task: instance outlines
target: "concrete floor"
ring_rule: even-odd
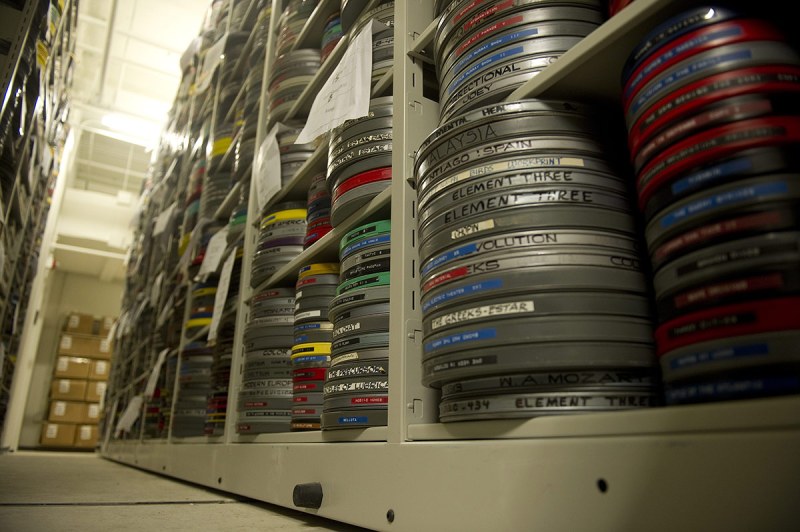
[[[166,532],[173,531],[223,532],[246,531],[319,531],[364,532],[365,529],[344,524],[285,508],[247,499],[140,470],[103,459],[93,452],[65,452],[20,451],[0,456],[0,530],[7,532],[32,532],[55,531],[61,532],[128,531]]]

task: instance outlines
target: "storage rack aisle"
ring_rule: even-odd
[[[444,2],[320,2],[308,12],[310,2],[225,2],[197,55],[218,53],[228,45],[219,38],[236,30],[234,13],[269,13],[267,36],[248,36],[240,55],[188,65],[146,197],[123,315],[118,331],[117,360],[109,387],[102,453],[106,458],[246,496],[377,530],[521,530],[539,527],[602,530],[704,528],[792,530],[793,495],[798,488],[800,421],[797,393],[695,404],[657,406],[638,400],[640,408],[567,415],[451,421],[439,419],[441,391],[425,385],[424,358],[440,346],[429,342],[421,292],[416,156],[423,142],[439,125],[442,106],[435,93],[435,40],[439,23],[433,7],[445,8]],[[284,407],[259,411],[274,418],[253,433],[242,427],[237,398],[254,383],[253,349],[286,334],[247,334],[255,312],[283,307],[264,303],[263,292],[295,287],[302,267],[338,262],[342,239],[352,230],[390,220],[390,259],[387,401],[385,424],[316,430],[270,430],[288,416]],[[271,227],[270,215],[297,220],[293,202],[305,202],[315,176],[330,169],[327,143],[322,143],[282,181],[276,193],[260,204],[261,166],[274,124],[306,119],[316,95],[355,39],[352,23],[361,15],[378,13],[391,4],[395,65],[372,81],[372,99],[391,96],[391,181],[307,248],[277,260],[254,262],[272,238],[285,238],[284,248],[299,247],[291,229],[279,235]],[[625,60],[652,28],[681,10],[702,5],[691,1],[636,0],[614,14],[532,77],[505,94],[505,99],[546,98],[585,101],[611,109],[620,107],[620,76]],[[260,41],[263,67],[258,108],[244,115],[244,130],[258,117],[249,179],[234,182],[216,213],[217,226],[187,222],[195,165],[204,152],[211,159],[226,155],[215,139],[216,109],[232,95],[221,83],[226,61],[237,61],[233,73]],[[218,247],[218,263],[207,279],[212,280],[237,245],[243,246],[238,285],[222,313],[235,322],[231,348],[225,403],[180,403],[181,392],[195,388],[208,395],[211,375],[221,360],[208,336],[215,323],[194,305],[202,265],[195,253],[243,213],[248,212],[241,241],[231,239]],[[320,66],[304,56],[314,74],[301,67],[285,74],[304,78],[284,93],[289,103],[268,92],[271,70],[285,66],[274,51],[318,49],[321,30],[339,8],[344,32]],[[270,347],[272,392],[257,397],[273,400],[286,390],[287,375],[276,369],[288,346]],[[245,83],[232,102],[252,101]],[[192,68],[212,82],[199,91]],[[314,356],[325,359],[325,348],[314,344]],[[456,369],[478,362],[454,359]],[[276,309],[272,324],[288,322]],[[224,430],[218,430],[225,404]],[[302,25],[291,17],[303,12]]]
[[[0,116],[0,139],[2,182],[0,193],[0,328],[0,418],[5,421],[4,427],[18,427],[18,421],[8,421],[7,415],[20,415],[22,410],[11,404],[19,400],[23,403],[30,376],[27,364],[20,364],[21,342],[26,329],[33,323],[33,309],[29,308],[34,278],[40,267],[40,250],[50,207],[51,197],[69,132],[67,121],[69,109],[77,17],[77,0],[54,1],[31,0],[0,5],[1,39],[10,45],[0,58],[2,109]]]

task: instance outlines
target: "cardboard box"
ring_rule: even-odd
[[[100,380],[98,381],[88,381],[87,384],[85,396],[82,398],[87,402],[99,403],[105,395],[107,384],[105,380]]]
[[[86,408],[87,403],[75,401],[57,401],[51,401],[50,406],[48,421],[59,423],[81,423],[85,422]]]
[[[62,447],[67,446],[71,447],[75,444],[76,432],[76,425],[63,423],[44,423],[41,434],[40,441],[41,445],[46,446],[57,446]]]
[[[112,347],[111,342],[106,337],[100,336],[77,335],[73,334],[63,333],[60,338],[58,354],[103,359],[110,359],[112,355]]]
[[[82,357],[64,356],[58,356],[56,362],[53,374],[54,377],[59,378],[85,379],[89,377],[91,363],[90,359]]]
[[[66,318],[63,330],[68,333],[86,335],[106,336],[111,329],[116,319],[110,316],[96,316],[91,314],[81,313],[71,313]]]
[[[99,403],[94,402],[90,403],[79,401],[51,401],[48,421],[59,423],[68,423],[95,424],[99,423],[101,411]]]
[[[66,332],[78,334],[95,335],[99,333],[99,327],[96,319],[94,315],[82,313],[71,313],[66,318],[63,329]]]
[[[89,367],[88,376],[89,380],[103,381],[108,380],[110,372],[110,362],[105,360],[92,360]]]
[[[91,425],[85,424],[83,425],[78,425],[75,432],[74,443],[74,447],[87,448],[92,448],[96,446],[98,439],[98,425]]]
[[[76,379],[53,379],[51,385],[50,400],[67,400],[84,401],[87,393],[88,381]]]

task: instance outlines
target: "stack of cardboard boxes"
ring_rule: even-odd
[[[51,384],[49,414],[43,425],[40,442],[42,446],[83,449],[96,447],[98,439],[98,429],[110,368],[113,350],[111,332],[115,319],[111,317],[98,317],[86,314],[74,313],[67,316],[60,339]]]

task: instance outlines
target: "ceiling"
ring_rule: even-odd
[[[98,276],[105,280],[120,280],[124,275],[123,258],[132,238],[119,239],[119,231],[130,233],[130,212],[147,176],[152,153],[177,91],[181,76],[180,57],[200,32],[213,0],[79,0],[75,61],[70,100],[70,123],[75,134],[74,163],[66,177],[67,190],[81,191],[84,195],[66,194],[59,218],[54,256],[59,270]],[[118,208],[112,216],[104,210],[101,222],[97,205],[103,202]],[[111,230],[115,236],[109,240],[109,224],[117,224]],[[95,206],[88,213],[85,205]]]
[[[210,5],[211,0],[80,0],[76,46],[76,67],[72,84],[71,105],[74,111],[73,121],[81,135],[77,139],[78,166],[72,186],[114,194],[116,189],[139,192],[150,161],[149,147],[156,145],[161,127],[171,106],[180,81],[180,57],[200,31]]]

